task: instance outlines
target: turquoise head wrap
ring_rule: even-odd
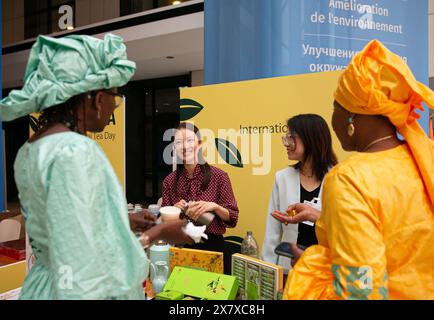
[[[31,50],[24,77],[24,87],[20,90],[14,90],[6,97],[0,101],[0,120],[5,121],[10,121],[29,114],[42,111],[47,108],[58,105],[79,94],[95,90],[108,89],[125,85],[132,78],[137,65],[132,61],[127,60],[126,48],[121,37],[111,34],[106,34],[103,41],[94,37],[82,35],[73,35],[60,38],[54,38],[46,36],[39,36]]]

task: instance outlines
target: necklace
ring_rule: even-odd
[[[304,176],[308,178],[312,178],[314,175],[315,174],[309,175],[307,175],[301,170],[300,169],[300,173]]]
[[[394,137],[394,135],[389,135],[391,136],[387,136],[382,138],[377,139],[373,141],[364,148],[362,152],[366,151],[367,150],[374,145],[382,141],[384,141],[390,139]]]

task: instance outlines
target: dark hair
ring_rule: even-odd
[[[303,143],[304,147],[304,159],[293,166],[296,169],[300,169],[303,163],[309,159],[312,159],[312,168],[313,172],[318,179],[322,180],[331,167],[332,167],[338,163],[337,158],[333,150],[331,135],[328,125],[322,117],[316,114],[301,114],[288,119],[287,124],[291,133],[296,133]]]
[[[65,102],[56,106],[52,106],[42,111],[38,119],[31,117],[30,119],[32,128],[35,132],[36,135],[38,135],[45,131],[47,128],[56,123],[62,123],[72,130],[78,132],[78,113],[77,109],[81,104],[82,99],[82,95],[77,95],[72,97]]]
[[[199,151],[198,158],[199,165],[203,175],[203,178],[200,189],[203,191],[208,187],[209,182],[211,178],[211,169],[208,163],[204,160],[203,155],[201,151]],[[196,126],[191,123],[182,122],[175,128],[175,132],[182,129],[193,131],[198,139],[201,140],[201,138],[199,130]],[[177,186],[179,178],[183,171],[185,170],[184,163],[178,163],[177,161],[177,166],[175,176],[175,182],[173,186],[173,190],[177,195]]]

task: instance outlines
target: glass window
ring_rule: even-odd
[[[32,0],[24,0],[24,12],[25,16],[24,23],[24,33],[25,39],[33,38],[41,34],[50,34],[56,32],[62,31],[59,26],[59,19],[62,17],[63,13],[59,13],[59,7],[63,5],[67,5],[71,6],[73,14],[73,23],[75,26],[75,17],[74,13],[75,9],[75,0],[40,0],[36,1]]]
[[[133,0],[121,0],[120,3],[120,15],[123,16],[136,13],[145,11],[166,6],[175,5],[186,2],[191,0]]]
[[[164,151],[171,141],[163,141],[164,132],[177,126],[179,122],[179,87],[189,86],[191,82],[190,75],[174,77],[130,82],[119,91],[126,95],[126,189],[128,201],[132,203],[156,203],[161,194],[162,181],[172,170],[172,165],[165,163],[163,156]]]

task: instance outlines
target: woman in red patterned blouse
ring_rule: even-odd
[[[202,142],[198,128],[192,124],[188,123],[181,123],[176,129],[174,138],[174,142],[177,159],[177,169],[166,177],[163,182],[163,206],[175,206],[185,209],[188,202],[190,202],[189,218],[195,222],[204,212],[213,212],[216,216],[206,230],[208,237],[203,243],[195,244],[191,248],[206,250],[224,252],[225,273],[229,273],[231,256],[223,238],[226,228],[234,228],[238,220],[238,209],[228,174],[222,170],[212,166],[205,162],[202,156],[201,147]]]

